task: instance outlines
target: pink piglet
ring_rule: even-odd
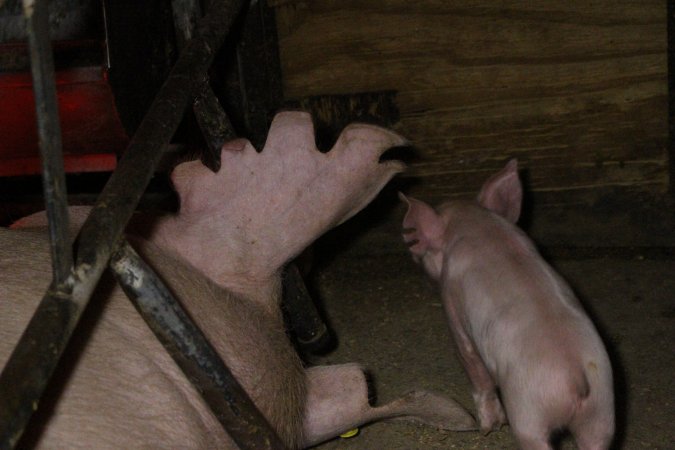
[[[409,207],[403,222],[403,236],[414,258],[439,285],[447,318],[463,364],[471,381],[481,432],[488,433],[508,421],[521,449],[551,449],[550,437],[555,430],[566,429],[570,431],[580,449],[608,449],[614,435],[614,403],[611,365],[600,337],[567,283],[542,259],[531,240],[515,225],[520,215],[522,191],[515,160],[511,160],[504,168],[485,182],[476,201],[455,200],[444,203],[435,209],[423,202],[400,195]]]

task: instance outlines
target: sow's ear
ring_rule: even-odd
[[[408,198],[403,194],[399,192],[399,198],[408,205],[408,210],[403,220],[403,235],[404,241],[414,256],[422,257],[429,249],[438,248],[444,231],[444,226],[442,221],[433,208],[421,201],[412,198]]]
[[[517,222],[521,212],[522,196],[522,186],[518,175],[516,159],[511,159],[502,170],[488,179],[484,184],[478,196],[478,201],[480,205],[500,215],[513,223]]]

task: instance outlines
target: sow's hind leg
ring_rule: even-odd
[[[311,367],[307,370],[308,386],[308,394],[304,425],[305,441],[306,446],[314,445],[372,421],[393,419],[417,422],[448,430],[460,431],[475,430],[476,426],[472,416],[452,400],[430,392],[420,391],[413,391],[387,404],[377,407],[371,406],[368,399],[368,388],[366,378],[362,368],[356,364]]]

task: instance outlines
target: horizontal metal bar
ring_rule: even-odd
[[[28,35],[33,86],[42,169],[43,187],[45,206],[49,223],[49,233],[53,278],[56,284],[61,284],[66,280],[73,264],[72,252],[68,232],[68,221],[67,198],[62,152],[62,144],[57,101],[52,50],[49,33],[47,0],[37,0],[33,2],[23,2]]]
[[[285,448],[280,439],[223,362],[215,350],[155,273],[138,255],[128,243],[122,242],[112,257],[110,266],[116,278],[139,312],[178,365],[195,386],[230,436],[242,450],[273,449]]]
[[[110,257],[112,251],[148,183],[161,156],[179,123],[186,108],[203,82],[206,72],[241,6],[243,0],[213,1],[211,10],[200,22],[197,35],[188,43],[145,117],[119,165],[104,189],[80,233],[76,264],[69,277],[60,285],[53,284],[43,299],[0,375],[0,448],[12,448],[20,437],[45,388],[50,377]],[[6,394],[15,391],[11,398]]]

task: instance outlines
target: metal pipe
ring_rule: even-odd
[[[67,195],[62,153],[62,146],[54,72],[54,66],[51,43],[49,35],[48,9],[46,0],[24,0],[23,5],[26,21],[29,44],[40,153],[42,166],[43,189],[48,220],[53,279],[56,284],[64,283],[70,272],[73,262],[68,229]]]
[[[332,338],[315,305],[308,292],[298,268],[294,263],[289,263],[285,269],[283,275],[283,305],[286,312],[287,318],[294,333],[298,344],[302,349],[314,353],[320,353],[328,347]]]
[[[223,362],[215,350],[155,273],[139,256],[127,242],[122,242],[113,254],[110,265],[116,278],[141,315],[184,373],[197,387],[203,398],[230,436],[242,450],[273,449],[281,449],[285,448],[280,439]]]
[[[198,20],[202,16],[199,1],[195,0],[172,0],[171,5],[173,20],[176,31],[176,39],[178,48],[182,49],[185,45],[193,36]]]
[[[227,115],[220,104],[208,81],[205,80],[199,94],[194,100],[193,109],[197,122],[207,145],[202,154],[201,162],[215,173],[220,169],[220,152],[224,143],[237,137]],[[172,7],[177,44],[180,49],[191,39],[194,34],[195,23],[201,15],[199,3],[194,0],[172,0]]]
[[[226,142],[237,137],[227,115],[219,103],[215,94],[208,83],[206,83],[194,103],[193,108],[199,127],[206,142],[207,147],[204,151],[201,159],[202,163],[215,172],[219,170],[221,165],[220,156],[221,149]]]
[[[322,320],[314,303],[295,264],[291,263],[284,271],[284,295],[283,304],[289,321],[299,345],[302,349],[315,353],[320,352],[329,345],[331,338],[326,325]],[[207,145],[202,154],[201,162],[214,172],[218,172],[221,166],[220,151],[225,142],[236,138],[236,133],[226,113],[220,103],[207,80],[193,104],[193,109],[198,124]],[[193,0],[172,0],[172,6],[177,38],[180,47],[192,37],[195,18],[199,16],[199,5]],[[257,5],[256,9],[250,8],[247,12],[247,23],[253,22],[267,5]],[[255,31],[261,31],[256,26]]]
[[[223,42],[236,14],[240,10],[243,0],[222,0],[214,3],[208,14],[200,20],[197,34],[187,44],[140,125],[118,166],[100,196],[80,233],[76,267],[94,271],[103,270],[114,245],[132,214],[162,155],[181,120],[187,106],[199,92],[217,50]],[[99,254],[105,256],[101,262],[98,258]],[[107,230],[103,236],[100,230]]]
[[[79,315],[78,306],[69,298],[72,292],[67,283],[59,286],[50,285],[48,290],[26,329],[41,330],[41,333],[33,334],[34,338],[21,338],[20,345],[16,346],[0,378],[0,449],[5,450],[14,448],[19,440],[32,414],[37,408],[43,390],[52,373],[55,364],[41,364],[40,361],[56,360],[55,355],[61,354],[75,325],[69,318]],[[43,326],[55,323],[64,326]]]
[[[49,31],[47,0],[24,0],[23,5],[29,43],[39,143],[42,165],[43,189],[48,220],[53,280],[39,308],[28,325],[38,328],[42,322],[63,323],[64,319],[74,314],[72,303],[60,301],[61,295],[70,295],[70,273],[73,263],[68,228],[67,195],[63,165],[62,148],[54,74],[54,66]],[[60,327],[44,331],[42,338],[52,345],[36,346],[36,340],[28,340],[22,347],[17,346],[10,359],[16,364],[8,364],[0,379],[0,449],[13,448],[18,441],[26,424],[37,405],[37,399],[29,404],[24,396],[39,399],[41,390],[35,394],[35,386],[43,385],[50,376],[53,369],[35,365],[34,361],[62,351],[62,333],[69,335],[71,331]]]
[[[50,377],[110,257],[112,251],[148,183],[186,108],[203,82],[204,76],[244,0],[213,1],[211,12],[200,21],[197,35],[188,43],[154,101],[115,171],[101,194],[80,233],[77,259],[74,268],[63,283],[53,283],[41,302],[0,375],[0,448],[13,448],[20,437],[45,388]]]

